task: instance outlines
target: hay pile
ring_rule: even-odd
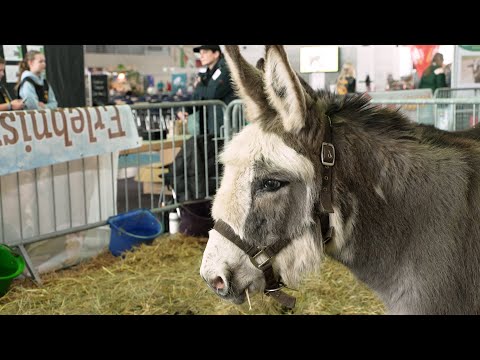
[[[0,314],[282,314],[282,310],[271,298],[257,294],[251,298],[253,308],[250,312],[247,302],[240,306],[228,303],[220,299],[208,288],[199,275],[201,260],[206,240],[177,235],[160,237],[150,246],[143,246],[136,251],[128,254],[124,259],[114,257],[107,252],[88,262],[66,270],[43,275],[44,284],[40,289],[28,279],[14,281],[8,293],[0,299]],[[292,314],[382,314],[384,310],[383,306],[370,291],[356,281],[353,276],[342,266],[328,259],[323,266],[319,274],[313,274],[304,281],[298,292],[286,290],[289,294],[297,296],[297,305]]]

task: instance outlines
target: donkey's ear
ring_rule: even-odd
[[[305,126],[306,108],[306,101],[309,96],[304,90],[296,74],[290,64],[283,46],[279,45],[266,45],[265,73],[264,75],[265,81],[265,88],[269,99],[272,105],[281,116],[285,131],[297,133]]]
[[[268,113],[274,112],[270,105],[264,90],[263,83],[263,78],[260,70],[257,69],[243,58],[237,45],[226,45],[226,60],[230,69],[238,95],[244,100],[244,104],[247,116],[250,122],[254,122]]]

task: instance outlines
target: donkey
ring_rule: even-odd
[[[316,92],[295,73],[282,46],[266,46],[265,56],[255,68],[243,58],[237,46],[226,46],[226,56],[238,94],[243,99],[247,117],[252,123],[235,136],[221,154],[224,174],[212,207],[212,215],[216,223],[209,235],[199,274],[220,297],[238,304],[244,303],[247,294],[266,292],[286,306],[293,307],[295,301],[279,289],[283,286],[296,287],[305,273],[317,269],[325,254],[345,265],[383,301],[389,314],[480,314],[480,142],[480,129],[474,129],[456,134],[412,123],[397,110],[371,105],[364,96],[338,96],[325,92]]]

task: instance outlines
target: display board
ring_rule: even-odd
[[[480,87],[480,45],[457,45],[455,48],[455,60],[454,62],[455,66],[454,70],[453,87],[458,88],[465,88]]]
[[[95,74],[91,76],[91,82],[92,106],[103,106],[108,104],[109,98],[108,76],[103,74]]]

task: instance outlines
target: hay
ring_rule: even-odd
[[[283,314],[282,308],[270,298],[259,294],[251,297],[252,311],[247,303],[238,306],[219,299],[205,284],[199,275],[199,270],[206,239],[199,239],[180,235],[159,237],[151,246],[142,246],[137,251],[129,253],[124,259],[114,257],[107,252],[90,261],[63,271],[43,275],[44,284],[40,289],[28,279],[14,281],[8,293],[0,299],[0,314],[213,314]],[[318,274],[313,274],[304,281],[298,292],[286,290],[289,294],[297,297],[297,305],[292,314],[382,314],[384,310],[383,306],[370,291],[356,281],[344,267],[328,259]]]

